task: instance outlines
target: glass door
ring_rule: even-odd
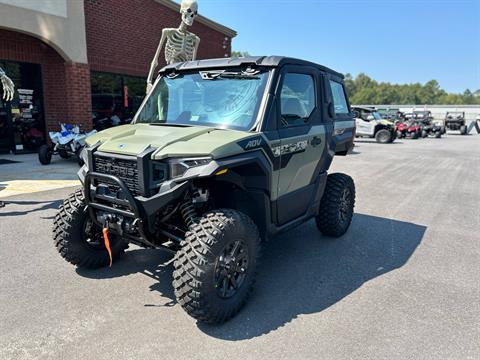
[[[43,108],[43,93],[41,75],[41,66],[37,64],[19,62],[5,61],[0,61],[0,65],[15,84],[15,91],[13,100],[7,103],[0,104],[0,148],[7,148],[7,151],[11,150],[16,153],[29,152],[35,152],[41,144],[45,144],[45,122]]]

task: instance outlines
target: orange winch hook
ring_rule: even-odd
[[[109,266],[110,268],[112,265],[112,254],[110,246],[110,243],[108,235],[108,228],[106,227],[104,228],[103,229],[103,233],[104,243],[106,248],[108,252],[110,261]]]

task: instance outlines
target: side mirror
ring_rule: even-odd
[[[328,107],[328,113],[330,118],[335,118],[335,111],[334,107],[333,102],[329,102]]]

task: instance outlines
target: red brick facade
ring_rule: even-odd
[[[162,5],[154,0],[137,1],[129,0],[85,0],[85,8],[87,47],[87,52],[90,66],[92,70],[146,77],[161,36],[162,29],[168,27],[179,27],[181,20],[180,13]],[[230,45],[231,39],[225,40],[225,35],[206,26],[197,21],[189,30],[201,37],[198,58],[220,58],[231,53]],[[165,65],[162,54],[160,58],[159,68]],[[225,43],[226,48],[222,48]]]
[[[168,27],[176,27],[181,23],[179,13],[153,0],[85,0],[84,6],[85,12],[88,64],[68,63],[51,47],[42,41],[31,36],[0,29],[0,60],[27,62],[41,65],[44,107],[47,131],[57,130],[59,122],[68,122],[82,124],[85,130],[91,129],[91,92],[90,71],[110,72],[119,74],[146,77],[163,28]],[[202,38],[198,58],[212,58],[223,57],[231,52],[231,38],[200,23],[196,22],[190,30]],[[164,65],[162,55],[159,67]]]

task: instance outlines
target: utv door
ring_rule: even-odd
[[[374,124],[371,123],[371,121],[365,120],[361,118],[356,118],[356,120],[357,134],[362,135],[374,136]]]
[[[356,132],[360,134],[367,134],[374,137],[375,121],[365,121],[361,118],[365,117],[359,109],[358,114],[356,123],[350,108],[344,85],[342,79],[329,73],[325,78],[328,100],[333,106],[329,106],[328,116],[334,123],[333,141],[335,145],[335,152],[339,155],[346,155],[349,150],[353,148],[354,137]]]
[[[318,187],[318,173],[326,147],[325,132],[325,126],[322,122],[320,87],[320,73],[314,68],[289,66],[282,69],[277,90],[277,97],[278,131],[280,143],[279,147],[274,148],[274,154],[280,158],[276,207],[277,219],[277,224],[284,224],[301,216],[309,210],[314,200]]]

